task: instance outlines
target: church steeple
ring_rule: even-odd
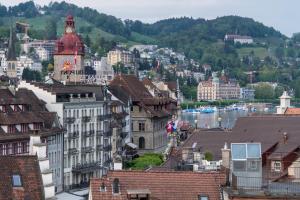
[[[10,31],[9,44],[8,48],[7,57],[7,61],[15,61],[16,59],[15,44],[15,32],[13,27],[11,24]]]

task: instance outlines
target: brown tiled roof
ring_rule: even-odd
[[[210,200],[216,200],[220,199],[219,185],[225,185],[225,174],[218,172],[205,172],[201,173],[189,172],[159,171],[109,171],[106,178],[105,176],[101,179],[91,179],[91,193],[93,200],[126,200],[128,191],[129,190],[150,191],[150,200],[198,200],[200,195],[207,195]],[[120,194],[113,194],[112,185],[115,178],[119,179]],[[106,192],[100,192],[100,186],[104,183],[106,188]]]
[[[133,75],[118,75],[111,81],[110,86],[123,86],[124,91],[132,98],[132,101],[139,101],[143,98],[151,98],[152,96],[151,94],[143,84],[141,81],[139,81],[137,77]]]
[[[29,199],[40,200],[44,199],[44,194],[42,180],[37,156],[0,156],[0,175],[1,179],[0,184],[0,200],[10,200]],[[23,188],[22,186],[17,188],[12,187],[12,175],[20,175]]]
[[[300,115],[300,108],[287,108],[285,112],[283,113],[286,115]]]
[[[157,88],[149,78],[144,78],[142,81],[142,83],[146,86],[148,86],[153,89],[157,89]]]
[[[0,113],[0,124],[3,125],[17,124],[28,123],[40,123],[44,122],[44,120],[40,118],[40,117],[37,113],[33,112],[12,112],[10,113]]]

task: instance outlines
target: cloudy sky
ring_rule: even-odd
[[[80,6],[86,6],[97,9],[100,12],[113,15],[122,19],[138,19],[145,22],[153,22],[162,19],[173,17],[187,16],[197,18],[213,19],[219,16],[230,15],[236,15],[253,18],[256,20],[274,28],[289,36],[296,32],[300,32],[300,14],[299,10],[300,4],[300,0],[65,0],[68,2],[76,4]],[[1,0],[1,4],[8,5],[14,5],[25,1],[19,0]],[[40,5],[48,4],[51,0],[34,0],[34,2]]]

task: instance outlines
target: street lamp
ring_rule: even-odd
[[[196,130],[197,128],[197,124],[198,120],[196,119],[194,120],[195,126]]]
[[[222,118],[219,116],[218,118],[219,128],[221,128],[221,124]]]

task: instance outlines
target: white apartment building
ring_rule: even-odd
[[[40,60],[41,61],[45,61],[49,60],[50,57],[49,52],[49,51],[42,47],[37,47],[35,50],[35,51],[38,56]]]
[[[244,44],[252,44],[254,42],[252,37],[248,36],[236,35],[230,35],[226,34],[224,38],[224,41],[233,41],[235,45],[237,43]]]
[[[102,84],[109,83],[112,79],[113,81],[114,75],[114,71],[111,65],[107,63],[109,62],[108,61],[107,57],[102,57],[101,60],[95,60],[93,63],[93,67],[96,71],[96,76],[98,80],[99,78],[98,82],[100,82]]]
[[[110,95],[106,95],[106,93],[101,86],[77,85],[65,85],[51,80],[46,83],[28,83],[24,81],[20,81],[19,88],[27,88],[31,90],[41,99],[46,102],[46,106],[49,111],[57,112],[61,122],[66,130],[64,137],[64,185],[66,190],[75,188],[88,187],[88,182],[90,178],[99,177],[107,173],[108,170],[112,168],[112,152],[111,139],[112,133],[110,123],[112,117],[110,107],[111,102]]]

